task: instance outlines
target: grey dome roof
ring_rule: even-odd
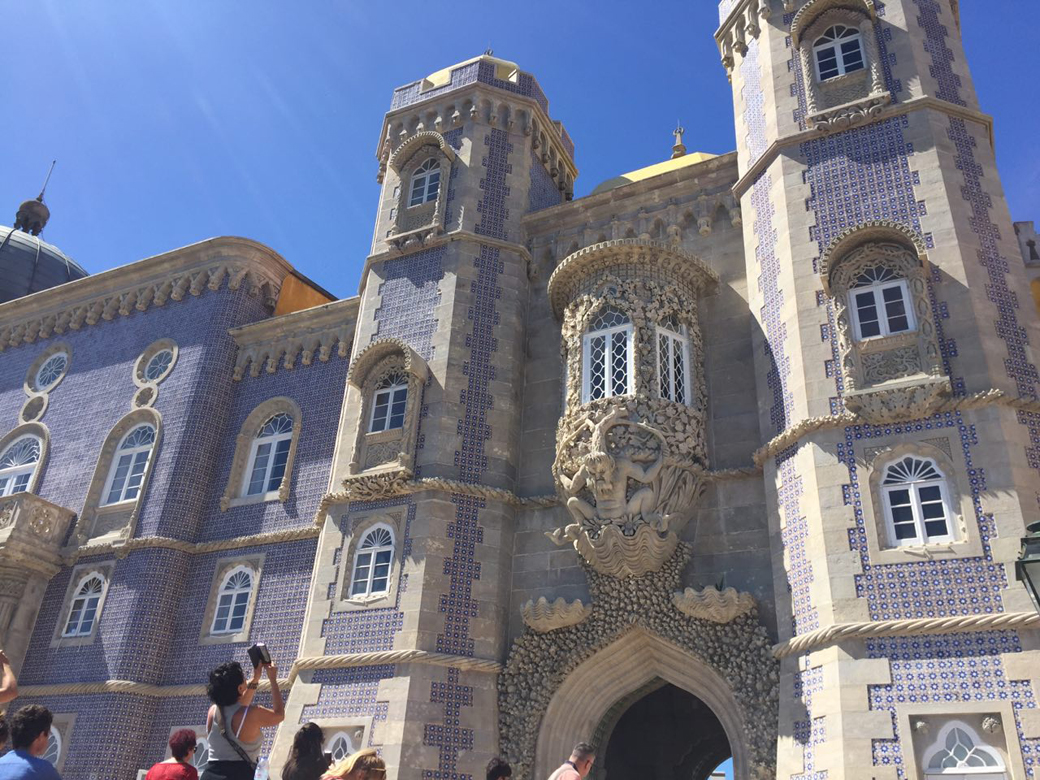
[[[27,232],[0,225],[0,304],[5,302],[87,276],[86,271],[54,246]]]

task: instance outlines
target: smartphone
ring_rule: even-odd
[[[271,655],[265,643],[256,643],[248,648],[247,652],[254,669],[261,664],[271,664]]]

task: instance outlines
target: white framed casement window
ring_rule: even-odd
[[[369,428],[370,434],[403,427],[407,402],[408,382],[407,377],[401,372],[394,372],[389,374],[377,383],[372,399],[372,410]]]
[[[101,505],[106,506],[136,499],[140,491],[142,482],[153,450],[156,437],[156,429],[150,424],[143,424],[135,427],[125,435],[116,451],[102,495]]]
[[[1008,777],[1006,764],[999,751],[988,745],[971,726],[959,719],[946,724],[940,731],[934,744],[925,751],[922,763],[925,780],[1004,780]]]
[[[657,327],[657,351],[658,385],[661,398],[667,400],[690,406],[689,341],[686,327],[678,322],[676,318],[669,317]]]
[[[67,619],[62,633],[62,637],[82,637],[91,635],[99,618],[107,586],[107,580],[99,573],[95,572],[88,575],[78,584],[74,592]]]
[[[64,375],[69,363],[69,355],[62,351],[54,354],[47,358],[38,369],[34,378],[33,384],[36,392],[45,392],[51,389]]]
[[[30,434],[17,439],[0,454],[0,497],[20,492],[27,492],[37,467],[41,458],[42,446],[40,439]]]
[[[834,25],[826,30],[815,42],[813,48],[813,57],[816,65],[817,77],[820,82],[864,69],[866,65],[862,35],[857,29],[841,25]]]
[[[157,382],[164,378],[171,368],[174,361],[174,354],[172,349],[165,348],[158,351],[149,359],[143,370],[144,379],[149,382]]]
[[[325,748],[325,752],[330,754],[332,759],[332,763],[335,764],[355,752],[355,748],[350,736],[344,731],[337,731],[326,741]]]
[[[437,159],[430,158],[419,166],[412,175],[409,200],[409,207],[415,207],[436,200],[439,190],[441,169]]]
[[[227,572],[221,582],[217,596],[216,606],[210,631],[211,635],[235,634],[243,630],[247,619],[248,609],[253,596],[256,577],[253,570],[245,565],[239,565]]]
[[[605,309],[593,322],[583,339],[583,403],[595,400],[633,393],[633,325],[627,316],[613,309]]]
[[[243,490],[244,496],[259,496],[269,494],[278,494],[286,469],[293,437],[294,423],[293,419],[288,413],[280,413],[269,418],[260,429],[252,444],[248,468],[246,469]]]
[[[881,485],[883,506],[891,544],[895,546],[905,546],[953,542],[954,538],[947,483],[946,479],[936,462],[930,458],[906,456],[886,466]]]
[[[358,547],[355,555],[351,579],[349,598],[364,598],[372,596],[381,596],[387,593],[390,587],[390,575],[394,554],[394,535],[392,529],[386,524],[380,523],[367,530]]]
[[[860,341],[914,331],[916,327],[907,281],[890,269],[878,266],[867,270],[858,276],[849,292],[849,296],[856,340]]]

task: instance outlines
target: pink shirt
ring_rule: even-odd
[[[581,780],[581,777],[578,771],[569,763],[565,763],[550,776],[549,780]]]

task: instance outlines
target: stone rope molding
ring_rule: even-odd
[[[191,554],[202,554],[242,548],[318,538],[320,530],[311,525],[298,528],[269,532],[247,536],[201,542],[192,542],[166,537],[148,537],[131,539],[124,543],[111,543],[100,545],[83,547],[64,556],[64,564],[70,565],[76,562],[80,557],[101,555],[114,552],[119,557],[123,557],[129,552],[144,549],[170,549]]]
[[[453,668],[481,673],[498,674],[503,667],[499,662],[487,659],[465,657],[414,649],[299,658],[293,664],[287,677],[279,680],[279,687],[288,689],[297,681],[300,672],[327,669],[335,669],[403,663],[414,663]],[[47,684],[19,686],[20,697],[40,697],[62,695],[105,694],[117,693],[162,698],[201,696],[206,695],[206,686],[202,684],[192,684],[163,686],[128,680],[108,680],[99,682]],[[270,681],[261,680],[258,691],[270,691]]]
[[[760,468],[767,459],[774,456],[807,435],[821,430],[844,427],[859,424],[870,424],[861,417],[851,412],[804,419],[783,431],[753,453],[753,462]],[[940,403],[929,416],[947,412],[971,410],[994,406],[1005,406],[1014,410],[1040,413],[1040,400],[1026,397],[1009,395],[1005,390],[990,389],[985,391],[966,396],[948,399]],[[894,419],[887,422],[899,421]]]
[[[898,636],[915,636],[987,631],[1040,629],[1040,614],[1032,612],[952,616],[940,618],[922,618],[844,623],[840,623],[799,636],[774,646],[773,653],[778,658],[804,654],[823,647],[849,640]]]

